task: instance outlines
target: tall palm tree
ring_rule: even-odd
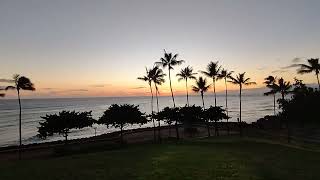
[[[4,89],[7,90],[15,90],[17,91],[19,107],[19,146],[20,148],[22,144],[22,140],[21,125],[22,124],[21,122],[22,110],[21,105],[20,92],[21,90],[25,90],[34,91],[35,89],[34,85],[29,78],[17,74],[13,76],[13,78],[14,86],[8,86]],[[20,156],[20,153],[19,154]]]
[[[269,95],[273,95],[273,101],[274,111],[274,115],[276,115],[276,93],[277,93],[275,89],[274,89],[276,81],[277,78],[273,76],[271,76],[271,75],[267,77],[263,80],[265,80],[264,84],[266,84],[266,88],[267,87],[271,90],[265,93],[263,94],[267,96]]]
[[[226,108],[226,113],[228,116],[228,91],[227,84],[227,80],[231,78],[233,76],[231,76],[234,71],[229,71],[225,69],[222,69],[218,77],[220,79],[224,79],[225,85],[225,94],[226,100],[225,104]]]
[[[192,86],[192,90],[195,92],[200,92],[202,100],[203,109],[205,110],[204,97],[204,92],[207,92],[210,86],[210,85],[207,84],[207,80],[205,78],[201,77],[199,77],[196,81],[196,82],[195,86]],[[208,119],[206,125],[207,123],[208,136],[210,136],[209,124]]]
[[[198,73],[193,73],[193,68],[189,66],[186,67],[182,69],[181,69],[180,73],[179,73],[175,76],[179,77],[178,81],[185,80],[186,86],[186,90],[187,104],[189,107],[189,102],[188,87],[188,79],[195,79],[197,78],[193,75],[195,75]]]
[[[180,65],[185,61],[183,60],[178,60],[178,54],[174,54],[174,55],[171,53],[167,53],[164,49],[164,57],[159,59],[161,60],[160,61],[155,63],[156,65],[160,65],[164,68],[168,68],[169,81],[170,85],[171,94],[173,102],[174,107],[176,107],[175,102],[175,101],[172,88],[171,77],[171,70],[175,69],[174,68],[174,66]]]
[[[154,71],[152,71],[152,69],[145,68],[146,72],[146,74],[144,76],[136,78],[143,81],[144,81],[148,83],[150,89],[151,99],[151,118],[153,123],[154,135],[154,141],[156,141],[156,129],[153,113],[154,113],[153,108],[153,98],[154,98],[152,86],[153,76]]]
[[[162,85],[165,81],[164,76],[166,75],[162,72],[164,71],[157,66],[156,66],[151,70],[152,72],[152,80],[154,84],[156,90],[156,94],[157,110],[158,114],[159,112],[159,105],[158,96],[159,92],[158,85]],[[161,128],[160,119],[158,122],[158,137],[159,141],[161,141],[161,137],[160,128]]]
[[[225,85],[225,99],[226,97],[225,101],[226,99],[225,104],[225,108],[226,114],[228,118],[226,118],[227,124],[228,135],[229,133],[230,135],[230,131],[228,121],[229,118],[228,113],[228,93],[227,80],[231,78],[232,77],[232,73],[235,71],[229,71],[226,69],[222,69],[218,77],[220,79],[224,79]]]
[[[320,86],[319,75],[320,69],[319,58],[310,58],[312,59],[308,59],[308,64],[298,64],[301,66],[299,70],[298,68],[298,73],[301,74],[309,73],[314,72],[315,72],[316,75],[319,88],[320,91]]]
[[[241,126],[242,122],[241,116],[242,110],[242,90],[243,86],[253,85],[257,83],[250,81],[251,80],[250,78],[246,78],[245,75],[245,71],[244,73],[240,73],[234,78],[235,77],[231,77],[231,81],[228,81],[234,84],[239,85],[239,99],[240,97],[239,106],[239,114],[240,130],[240,134],[242,137],[242,124]]]
[[[206,76],[210,78],[212,78],[213,84],[212,84],[213,86],[214,100],[215,108],[217,104],[216,97],[216,82],[218,78],[221,68],[222,67],[218,65],[218,60],[217,62],[213,62],[211,61],[207,66],[206,71],[201,71],[201,73],[202,73]]]

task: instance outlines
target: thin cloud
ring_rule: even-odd
[[[299,65],[297,64],[291,64],[293,65],[290,65],[286,66],[280,68],[282,69],[289,69],[299,67]]]
[[[270,73],[284,73],[289,71],[287,70],[275,70]]]
[[[90,85],[90,87],[103,88],[101,87],[111,86],[111,84],[92,84],[94,85]]]
[[[9,83],[13,83],[15,81],[11,79],[0,79],[0,82]]]
[[[298,63],[302,61],[302,59],[297,57],[293,59],[292,60],[293,63]]]
[[[147,88],[143,86],[140,86],[131,88],[132,89],[142,89]]]

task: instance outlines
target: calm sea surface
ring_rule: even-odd
[[[103,111],[108,108],[112,104],[123,104],[125,103],[139,105],[141,111],[148,113],[150,113],[150,97],[100,97],[98,98],[74,98],[52,99],[26,99],[22,100],[22,130],[23,144],[28,144],[38,142],[61,140],[63,137],[56,135],[45,140],[39,139],[37,136],[37,128],[41,120],[41,116],[45,116],[47,114],[52,114],[64,110],[88,111],[92,111],[93,117],[98,118],[102,115]],[[18,144],[18,104],[17,100],[11,99],[0,99],[0,146],[5,146]],[[247,93],[243,97],[243,121],[250,122],[254,121],[261,117],[273,113],[273,104],[272,97],[268,97],[261,95]],[[70,139],[75,138],[87,137],[94,136],[94,127],[96,127],[97,135],[115,131],[112,127],[108,129],[104,126],[100,125],[95,125],[92,127],[79,130],[73,130],[70,134]],[[239,114],[239,98],[236,94],[228,96],[229,114],[232,118],[231,121],[235,121]],[[159,97],[160,108],[172,105],[171,97]],[[189,96],[190,104],[202,105],[200,96]],[[176,96],[176,102],[178,106],[184,106],[186,103],[186,96]],[[224,106],[225,102],[225,97],[220,93],[217,98],[217,102],[219,106]],[[212,105],[214,101],[211,94],[205,97],[205,105],[208,106]],[[152,123],[141,126],[143,127],[151,127]],[[133,128],[139,128],[140,126],[130,126],[126,129]]]

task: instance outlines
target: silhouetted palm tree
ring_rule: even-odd
[[[222,69],[218,77],[220,79],[224,79],[225,85],[225,99],[226,97],[225,105],[225,109],[227,117],[228,117],[228,95],[227,80],[231,78],[233,76],[231,76],[234,71],[229,71],[225,69]],[[228,122],[228,118],[226,118],[227,124],[228,135],[229,133],[230,135],[230,131]]]
[[[277,93],[275,89],[274,89],[276,81],[277,78],[272,76],[269,76],[265,78],[265,80],[264,84],[266,84],[266,88],[267,87],[271,89],[269,92],[264,93],[264,95],[268,96],[269,95],[273,95],[273,99],[274,111],[274,115],[276,115],[276,93]]]
[[[202,100],[203,109],[205,110],[204,97],[204,92],[207,92],[210,86],[210,85],[207,84],[207,80],[205,78],[201,77],[199,77],[196,81],[196,82],[195,86],[192,86],[192,90],[195,92],[200,92]],[[206,125],[207,123],[208,136],[210,136],[209,124],[208,119]]]
[[[220,79],[224,79],[225,83],[225,92],[226,100],[225,105],[226,109],[226,113],[228,116],[228,91],[227,84],[227,80],[231,78],[233,76],[231,76],[234,71],[229,71],[225,69],[222,69],[218,77]]]
[[[201,71],[201,73],[202,73],[206,76],[210,78],[212,78],[213,84],[211,85],[213,85],[214,101],[215,107],[217,103],[216,102],[216,87],[215,85],[221,69],[221,66],[218,65],[218,60],[217,62],[213,62],[211,61],[207,66],[206,71]]]
[[[193,68],[189,66],[186,67],[182,69],[181,69],[180,73],[179,73],[175,76],[179,77],[178,81],[185,80],[186,86],[186,91],[187,103],[189,107],[188,86],[188,79],[195,79],[197,78],[193,75],[195,75],[198,73],[193,73]]]
[[[21,90],[25,90],[34,91],[35,89],[34,85],[29,78],[25,77],[26,76],[21,76],[17,74],[13,76],[13,80],[15,85],[13,86],[8,86],[4,89],[8,90],[12,89],[17,91],[19,106],[19,145],[21,148],[22,142],[21,123],[21,105],[20,92]]]
[[[316,75],[319,88],[320,91],[320,88],[319,75],[320,69],[319,58],[310,58],[312,59],[308,59],[308,64],[299,64],[301,67],[298,71],[299,74],[303,74],[308,73],[315,72]]]
[[[151,118],[153,123],[154,135],[154,141],[156,141],[156,127],[155,122],[153,116],[154,111],[153,110],[153,92],[152,87],[153,75],[154,71],[153,73],[152,69],[145,68],[146,72],[146,74],[144,76],[136,78],[143,81],[144,81],[148,83],[150,89],[151,99]]]
[[[231,77],[231,81],[228,81],[234,84],[239,85],[239,94],[240,102],[239,100],[240,104],[239,109],[240,130],[240,134],[242,137],[242,125],[241,127],[242,121],[241,117],[242,107],[242,90],[243,86],[246,86],[256,84],[255,82],[251,82],[250,80],[251,80],[250,78],[246,78],[245,75],[245,71],[244,73],[240,73],[234,78],[235,77]]]
[[[291,91],[292,86],[291,86],[290,82],[285,81],[283,78],[280,78],[278,81],[278,83],[274,83],[270,88],[272,88],[275,93],[280,93],[283,101],[284,99],[285,101],[285,95],[290,93]]]
[[[172,67],[179,65],[180,65],[185,61],[181,60],[177,60],[178,54],[174,54],[174,55],[171,53],[167,53],[164,49],[164,57],[159,59],[161,60],[160,61],[155,63],[156,65],[160,65],[164,68],[168,68],[169,79],[170,85],[171,94],[173,102],[174,107],[176,106],[175,103],[172,87],[171,78],[171,70],[175,69]]]
[[[158,96],[159,92],[158,85],[162,85],[165,81],[164,77],[165,75],[162,70],[163,69],[161,69],[157,66],[155,66],[151,71],[152,76],[152,80],[154,84],[156,91],[157,110],[158,114],[159,112],[159,105]],[[160,128],[161,128],[160,119],[158,122],[158,137],[159,141],[161,141],[161,137]]]

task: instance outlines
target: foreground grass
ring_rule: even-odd
[[[43,160],[27,160],[19,162],[5,162],[0,164],[0,179],[10,180],[11,179],[66,179],[70,180],[89,179],[138,179],[142,180],[155,179],[191,179],[241,179],[245,180],[262,179],[288,179],[292,180],[299,179],[320,179],[319,167],[320,157],[320,153],[302,149],[252,140],[236,138],[208,139],[196,140],[179,142],[178,144],[173,143],[138,145],[128,147],[116,150],[54,158]]]

